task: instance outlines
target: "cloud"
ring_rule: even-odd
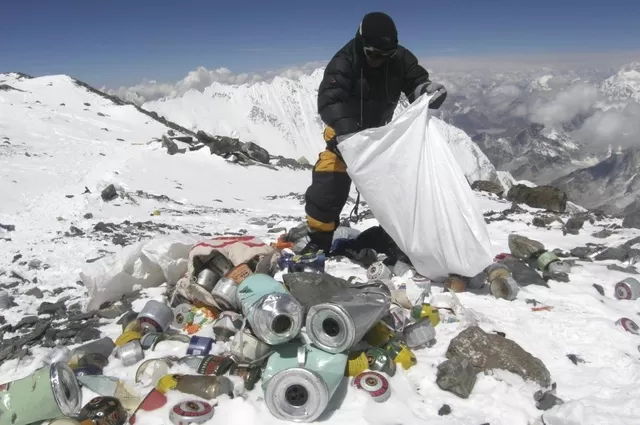
[[[640,146],[640,121],[638,118],[640,115],[640,104],[634,103],[629,103],[623,108],[612,108],[604,111],[602,110],[597,111],[586,120],[579,130],[575,131],[573,135],[580,140],[595,145],[609,145],[626,147],[635,146]]]
[[[160,83],[154,80],[145,80],[136,85],[128,87],[123,86],[116,89],[102,87],[103,91],[139,105],[149,101],[160,99],[166,97],[173,97],[181,95],[191,90],[203,91],[207,87],[211,86],[214,82],[235,85],[256,83],[262,81],[268,81],[278,76],[293,79],[297,79],[304,75],[310,74],[314,70],[326,64],[323,62],[311,62],[303,65],[283,69],[266,71],[262,73],[234,73],[230,70],[223,67],[211,70],[201,66],[187,74],[183,79],[173,83]]]
[[[599,94],[597,87],[582,83],[578,83],[560,92],[550,102],[539,102],[532,107],[530,113],[530,119],[535,122],[551,126],[568,122],[577,116],[591,111],[598,100]]]

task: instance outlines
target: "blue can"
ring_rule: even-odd
[[[215,341],[211,338],[198,336],[195,335],[191,337],[187,351],[187,355],[193,355],[197,356],[209,354]]]
[[[301,255],[295,255],[288,253],[284,253],[278,260],[278,265],[281,270],[287,270],[288,273],[303,272],[313,271],[314,272],[323,273],[325,269],[325,265],[326,257],[324,253],[318,253],[320,254],[313,253]]]

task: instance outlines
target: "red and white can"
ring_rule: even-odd
[[[629,277],[615,284],[615,298],[622,300],[635,300],[640,297],[640,282],[633,277]]]
[[[628,318],[624,317],[615,322],[617,323],[615,324],[622,326],[623,329],[628,332],[638,335],[640,335],[640,328],[635,322]]]
[[[354,378],[353,385],[357,388],[365,391],[377,402],[383,402],[389,399],[391,392],[390,386],[387,378],[378,372],[370,371],[361,373]]]

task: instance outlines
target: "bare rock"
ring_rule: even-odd
[[[38,299],[42,299],[44,296],[43,292],[37,287],[35,287],[25,292],[26,296],[27,295],[33,296]]]
[[[91,213],[87,213],[82,216],[86,219],[91,219],[93,218],[93,214]]]
[[[515,342],[507,338],[485,332],[477,326],[473,326],[464,330],[452,340],[446,353],[448,359],[460,358],[467,359],[474,367],[483,371],[494,369],[506,370],[516,374],[527,380],[531,380],[544,387],[548,387],[551,382],[550,373],[542,361],[524,350]]]
[[[614,232],[608,229],[603,229],[599,231],[592,234],[591,236],[597,238],[603,239],[608,237],[612,235]]]
[[[524,259],[529,259],[532,255],[545,249],[544,245],[540,242],[527,237],[512,233],[508,237],[508,245],[511,253],[514,257]]]
[[[453,357],[438,365],[437,371],[436,384],[442,389],[453,393],[462,398],[468,398],[472,391],[476,381],[477,371],[469,359],[462,357]]]
[[[263,148],[252,142],[247,142],[242,145],[241,151],[247,155],[250,158],[258,162],[265,164],[269,164],[270,156],[267,150]]]
[[[568,234],[572,234],[577,235],[582,228],[586,219],[582,217],[570,217],[564,225],[562,230],[564,235]]]
[[[550,210],[556,212],[565,212],[567,203],[567,196],[565,192],[557,188],[550,186],[529,187],[525,185],[519,184],[512,187],[507,194],[507,200],[523,203],[534,208],[540,208]]]
[[[174,155],[178,153],[179,153],[179,149],[176,143],[172,140],[167,137],[167,136],[163,135],[162,138],[162,147],[167,149],[167,153],[170,155]]]
[[[628,259],[628,250],[624,248],[618,247],[609,247],[595,256],[594,259],[598,261],[611,260],[624,261]]]
[[[112,183],[106,187],[106,188],[102,190],[101,195],[102,199],[106,202],[110,201],[118,197],[117,192],[115,187]]]
[[[75,335],[74,343],[82,343],[100,338],[102,334],[100,330],[92,327],[88,327],[82,330]]]
[[[498,183],[490,181],[484,180],[477,180],[472,183],[471,186],[472,189],[478,191],[482,191],[495,194],[501,198],[504,192],[504,188]]]

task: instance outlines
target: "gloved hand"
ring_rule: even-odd
[[[447,90],[443,85],[439,83],[429,82],[424,87],[422,91],[428,95],[434,95],[431,99],[429,103],[429,109],[439,109],[439,108],[447,97]]]
[[[343,141],[356,134],[356,132],[352,132],[354,133],[350,133],[342,135],[336,137],[336,140],[339,146]]]

